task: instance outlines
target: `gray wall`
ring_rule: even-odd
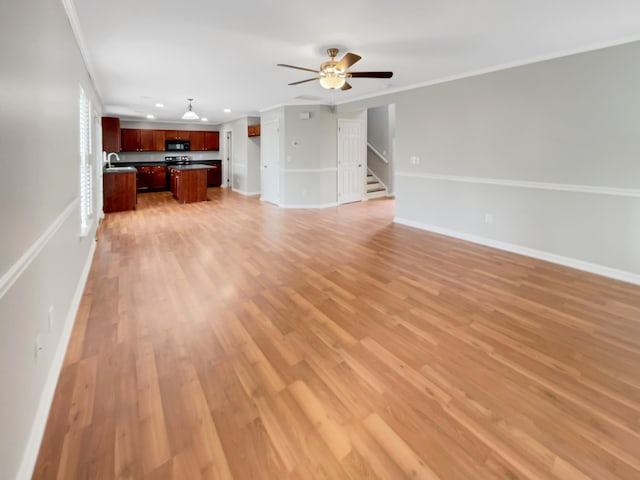
[[[396,102],[396,216],[399,221],[485,243],[536,254],[587,269],[609,273],[635,281],[640,273],[640,105],[638,93],[640,82],[640,43],[633,43],[342,105],[338,109],[346,111]],[[487,212],[494,216],[491,225],[485,222]],[[419,157],[419,163],[409,161],[411,157]]]
[[[3,151],[0,181],[0,229],[2,236],[0,255],[0,372],[0,479],[30,478],[65,349],[94,245],[96,215],[90,235],[80,238],[79,183],[79,90],[80,84],[91,99],[96,120],[101,113],[101,105],[93,89],[61,1],[35,0],[28,2],[9,0],[3,3],[2,40],[0,44],[0,97],[0,141]],[[39,358],[35,359],[35,339],[39,334],[42,347]],[[49,307],[54,307],[54,322],[50,330],[47,320]],[[100,162],[100,148],[94,143],[93,162]],[[94,129],[94,142],[98,139]]]
[[[282,206],[296,206],[317,207],[335,204],[337,192],[337,170],[336,161],[337,121],[332,109],[326,106],[284,106],[284,127],[280,132],[283,137],[283,162],[281,166],[283,174],[282,191]],[[299,118],[302,112],[309,112],[310,117],[307,121]]]

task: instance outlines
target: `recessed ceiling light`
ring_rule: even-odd
[[[156,103],[155,106],[155,107],[162,108],[164,107],[164,104],[160,103]]]
[[[155,116],[151,114],[147,114],[146,117],[148,119],[154,119],[155,117]]]
[[[225,108],[223,111],[226,113],[230,113],[231,111],[231,109],[229,108]]]
[[[202,120],[200,121],[207,122],[208,120],[208,118],[204,117],[200,119]]]

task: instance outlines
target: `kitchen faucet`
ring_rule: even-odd
[[[120,159],[118,153],[112,152],[107,155],[107,168],[112,168],[111,159],[111,155],[115,156],[117,162],[118,161],[119,163]]]

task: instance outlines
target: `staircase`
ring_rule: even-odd
[[[367,169],[366,194],[366,199],[370,199],[389,195],[388,194],[388,189],[373,172],[369,169]]]

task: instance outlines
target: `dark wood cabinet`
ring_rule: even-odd
[[[219,151],[219,132],[215,131],[208,131],[204,133],[204,146],[203,150],[210,151]]]
[[[179,172],[177,169],[169,167],[169,185],[170,191],[174,197],[177,197],[177,184],[179,176]]]
[[[121,129],[121,150],[125,152],[161,151],[165,151],[165,136],[163,130],[133,129]]]
[[[260,136],[260,126],[259,124],[257,125],[249,125],[248,128],[248,135],[249,137],[253,137]]]
[[[201,151],[205,150],[205,142],[204,131],[190,131],[189,133],[190,147],[191,151]]]
[[[155,147],[153,134],[154,130],[140,130],[140,139],[138,147],[138,151],[154,151]]]
[[[121,149],[121,143],[120,120],[119,118],[111,117],[102,117],[102,133],[103,151],[109,152],[119,152]]]
[[[121,129],[121,150],[125,152],[133,152],[140,151],[141,139],[141,129]]]
[[[164,131],[165,135],[165,138],[169,140],[171,139],[188,140],[190,135],[190,131],[186,130],[166,130]]]
[[[126,128],[122,129],[118,128],[119,133],[118,142],[118,150],[112,151],[135,152],[141,152],[145,151],[154,152],[161,152],[165,151],[165,140],[177,139],[182,140],[190,140],[192,151],[215,151],[219,150],[219,132],[208,131],[168,130],[136,129],[130,129]]]
[[[161,190],[166,188],[167,184],[167,171],[165,166],[140,166],[136,167],[138,171],[137,180],[137,191],[156,190]]]
[[[136,173],[132,170],[131,172],[103,173],[103,209],[105,213],[109,213],[130,210],[134,210],[136,203]]]
[[[165,131],[163,130],[153,130],[153,137],[154,151],[161,151],[161,152],[165,151]]]
[[[222,183],[222,167],[221,162],[213,162],[215,163],[208,165],[212,167],[211,169],[207,169],[207,187],[216,186],[220,186]]]

